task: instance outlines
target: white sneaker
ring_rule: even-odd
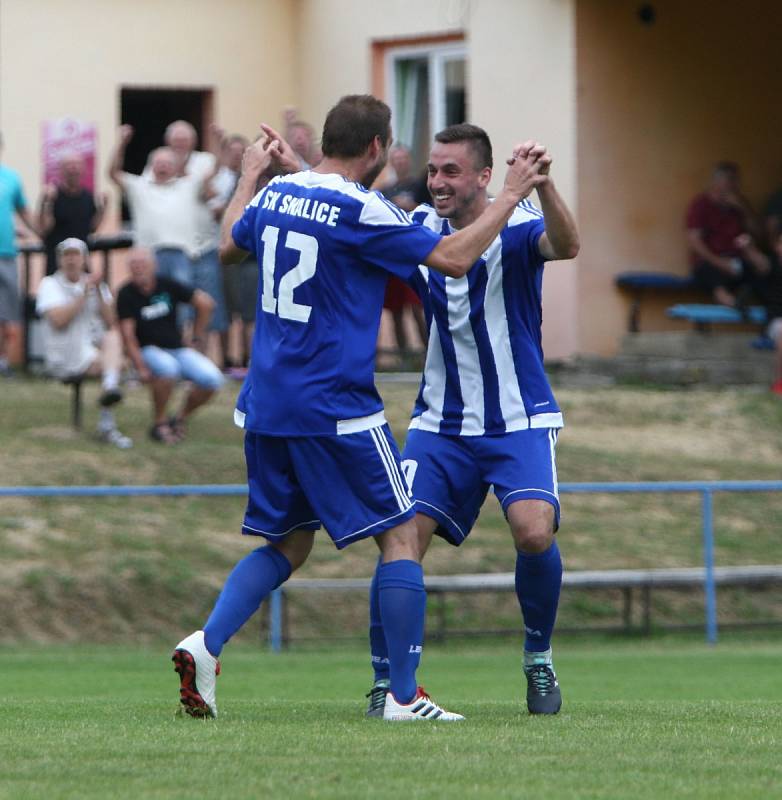
[[[216,676],[220,674],[220,663],[206,648],[204,640],[204,632],[199,630],[182,640],[176,647],[171,658],[180,677],[180,701],[189,715],[196,717],[217,717],[217,709],[215,697]]]
[[[413,721],[417,720],[442,721],[457,721],[464,720],[464,716],[456,713],[446,711],[432,700],[423,688],[419,686],[413,700],[408,704],[399,704],[389,690],[386,698],[383,719],[389,721]]]
[[[133,445],[132,439],[122,434],[116,427],[112,427],[103,430],[99,429],[98,434],[101,441],[115,446],[120,449],[130,449]]]

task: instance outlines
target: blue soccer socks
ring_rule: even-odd
[[[375,682],[382,680],[388,680],[390,676],[389,667],[388,651],[380,610],[379,581],[379,571],[382,564],[382,555],[378,560],[377,566],[372,578],[369,593],[369,632],[371,659]]]
[[[562,562],[556,539],[546,551],[536,554],[517,553],[515,577],[515,587],[522,613],[525,629],[525,650],[531,652],[542,652],[549,649],[556,617],[562,578]]]
[[[422,566],[413,560],[398,560],[378,565],[377,580],[380,614],[387,644],[391,690],[397,701],[403,704],[409,703],[417,692],[416,671],[419,664],[423,645],[426,599]]]
[[[214,656],[218,657],[225,643],[238,631],[257,609],[266,597],[289,578],[292,570],[290,561],[271,544],[253,551],[237,563],[228,577],[212,612],[204,628],[206,649]]]

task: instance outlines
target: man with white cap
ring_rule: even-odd
[[[63,380],[83,376],[101,377],[102,391],[99,399],[100,413],[98,432],[101,439],[122,449],[132,447],[132,441],[118,431],[111,407],[123,399],[119,384],[122,355],[121,340],[116,326],[112,294],[98,273],[88,272],[87,245],[80,238],[66,238],[56,248],[58,268],[54,274],[43,278],[38,290],[36,308],[43,321],[44,356],[46,373]]]

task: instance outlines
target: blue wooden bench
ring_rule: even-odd
[[[627,327],[628,332],[638,332],[640,328],[640,309],[642,300],[650,295],[696,293],[703,294],[690,277],[677,274],[658,272],[629,271],[618,274],[614,280],[616,287],[628,292],[632,295]]]
[[[677,304],[666,310],[667,317],[693,322],[697,330],[707,332],[712,324],[754,324],[763,327],[767,320],[766,308],[759,306],[746,307],[743,311],[724,306],[708,304]],[[760,335],[751,342],[752,348],[760,350],[775,350],[775,343],[762,330]]]
[[[669,318],[685,320],[693,322],[698,329],[705,330],[712,324],[753,324],[761,326],[766,323],[766,309],[761,306],[750,306],[741,311],[734,308],[713,304],[678,304],[667,309],[666,313]]]

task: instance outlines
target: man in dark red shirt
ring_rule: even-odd
[[[704,289],[711,292],[715,301],[723,305],[736,306],[736,294],[743,285],[753,285],[752,265],[742,258],[742,251],[736,240],[744,234],[756,235],[757,229],[753,213],[740,191],[740,179],[738,166],[731,162],[719,162],[714,168],[709,188],[694,198],[687,211],[686,224],[693,278]]]

